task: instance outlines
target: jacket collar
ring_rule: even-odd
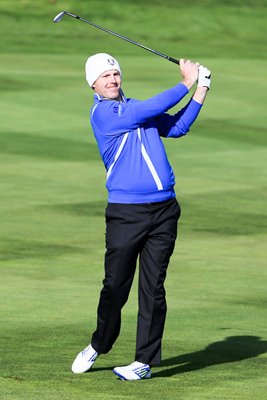
[[[110,99],[104,97],[99,95],[100,94],[94,93],[94,102],[96,103],[104,101],[110,101]],[[120,90],[120,94],[122,99],[121,102],[126,102],[126,98],[121,88]]]

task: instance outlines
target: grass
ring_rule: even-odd
[[[139,2],[126,4],[122,12],[118,2],[106,3],[106,10],[94,1],[96,20],[132,38],[131,26],[136,26],[137,39],[175,56],[180,43],[168,40],[176,34],[173,26],[167,29],[161,26],[159,16],[168,16],[172,19],[186,17],[185,37],[191,27],[211,36],[211,46],[205,46],[203,60],[213,71],[213,86],[201,115],[187,137],[178,141],[166,140],[165,144],[177,178],[176,190],[182,209],[179,239],[169,268],[167,281],[168,311],[164,340],[162,365],[153,370],[153,380],[135,383],[118,381],[110,370],[115,366],[133,361],[137,304],[135,280],[131,296],[124,310],[121,336],[110,354],[100,357],[92,371],[81,376],[70,374],[70,365],[77,352],[87,344],[95,327],[95,315],[103,274],[104,226],[103,215],[106,203],[105,174],[89,124],[88,112],[93,100],[83,77],[83,66],[88,53],[98,48],[100,42],[86,42],[87,28],[79,26],[74,33],[72,21],[62,21],[62,25],[48,26],[47,18],[66,8],[87,15],[88,2],[44,2],[20,1],[16,11],[4,0],[1,4],[1,29],[4,33],[15,20],[20,30],[12,29],[1,45],[0,86],[1,90],[0,107],[1,128],[0,135],[1,171],[0,229],[1,363],[0,394],[4,400],[88,399],[105,400],[148,398],[156,399],[215,400],[262,400],[266,398],[267,346],[266,313],[266,98],[266,57],[263,22],[266,13],[265,2],[243,2],[237,14],[238,2],[220,2],[215,6],[206,0],[201,8],[197,1],[179,9],[176,16],[172,11],[176,2],[168,1],[170,10],[159,2],[146,2],[144,8],[153,18],[147,26],[143,22],[145,15],[131,13],[141,7]],[[124,74],[124,90],[130,97],[146,98],[176,83],[178,75],[172,64],[115,40],[104,42],[118,53]],[[203,52],[194,33],[185,39],[185,47],[195,59]],[[233,30],[248,39],[248,49],[252,49],[253,61],[245,56],[245,43],[237,43],[227,30],[234,20]],[[92,31],[87,34],[100,40],[102,34]],[[31,26],[22,16],[31,13]],[[119,14],[121,18],[117,28],[113,23]],[[156,38],[151,34],[157,25]],[[205,14],[205,27],[201,17]],[[224,20],[226,31],[221,28]]]

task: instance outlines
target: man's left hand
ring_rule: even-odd
[[[201,65],[200,65],[198,69],[198,76],[197,87],[206,87],[209,89],[210,89],[211,81],[211,71],[205,67]]]

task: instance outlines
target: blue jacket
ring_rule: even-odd
[[[175,179],[173,171],[167,157],[161,137],[168,138],[172,137],[177,138],[185,135],[196,118],[202,106],[192,99],[183,109],[174,115],[170,115],[165,112],[177,104],[188,92],[187,87],[180,82],[178,85],[145,101],[140,101],[125,98],[120,102],[103,98],[95,93],[95,103],[91,111],[91,124],[98,144],[99,150],[107,172],[106,186],[108,191],[108,203],[147,203],[164,201],[175,197],[174,187]]]

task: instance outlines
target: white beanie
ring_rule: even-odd
[[[92,87],[95,82],[99,77],[101,74],[109,70],[113,70],[114,69],[119,71],[121,76],[121,70],[119,64],[115,58],[108,54],[104,53],[98,53],[88,58],[85,65],[86,79],[90,87]]]

